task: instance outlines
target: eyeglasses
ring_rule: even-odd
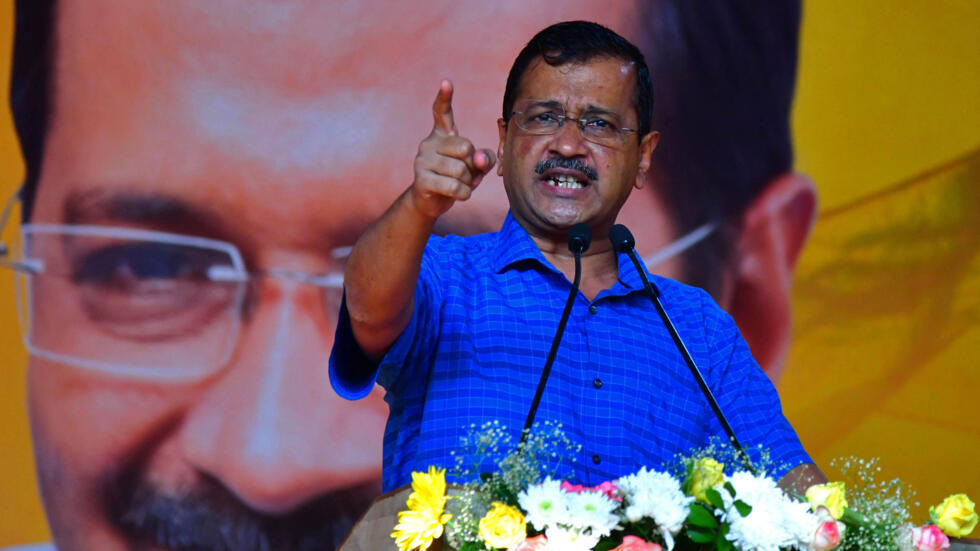
[[[240,252],[233,244],[217,240],[169,233],[128,228],[55,224],[22,224],[18,241],[11,247],[0,243],[0,266],[10,267],[15,273],[19,320],[26,345],[31,355],[75,366],[136,378],[178,379],[202,377],[221,369],[229,360],[237,341],[250,284],[264,277],[321,287],[326,315],[335,317],[340,307],[343,284],[342,273],[317,275],[285,269],[247,270]],[[15,195],[0,219],[1,231],[16,199]]]
[[[651,269],[655,266],[686,251],[695,245],[703,241],[713,234],[718,226],[717,222],[712,221],[701,225],[684,235],[667,244],[642,259],[646,265],[647,269]]]
[[[588,113],[578,118],[568,116],[563,105],[555,101],[533,100],[520,100],[511,113],[517,126],[526,133],[537,135],[549,135],[558,132],[567,120],[576,122],[583,138],[597,144],[610,147],[616,147],[623,144],[627,136],[638,130],[621,127],[618,114],[606,112]]]

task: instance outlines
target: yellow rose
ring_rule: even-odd
[[[526,525],[524,515],[515,508],[499,502],[494,502],[490,511],[479,521],[479,535],[490,547],[507,549],[515,546],[526,539]]]
[[[846,498],[845,486],[844,482],[830,482],[830,483],[811,486],[806,492],[805,496],[807,500],[811,505],[811,509],[815,511],[818,507],[822,506],[826,508],[835,520],[839,520],[843,514],[844,510],[848,505]]]
[[[964,537],[970,534],[978,523],[978,516],[975,510],[975,504],[964,493],[947,496],[942,503],[936,507],[930,507],[930,515],[934,517],[939,528],[947,535],[953,537]]]
[[[698,460],[693,467],[691,474],[690,494],[701,502],[708,503],[705,492],[722,484],[724,480],[723,464],[711,458],[707,457]]]

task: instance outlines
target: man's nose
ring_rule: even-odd
[[[587,154],[588,150],[587,141],[583,135],[579,124],[577,120],[569,119],[565,119],[564,123],[552,137],[550,144],[552,150],[564,157],[574,157]]]
[[[328,378],[328,358],[335,330],[334,313],[325,312],[321,289],[304,283],[268,279],[257,284],[257,305],[243,326],[232,361],[189,410],[181,434],[181,445],[188,460],[198,469],[218,479],[250,507],[266,513],[281,513],[335,490],[380,478],[381,445],[387,408],[376,394],[357,402],[349,402],[334,394]]]

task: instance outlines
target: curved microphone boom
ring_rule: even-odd
[[[739,441],[707,384],[701,372],[669,317],[660,299],[659,290],[651,284],[642,265],[635,252],[635,241],[631,233],[624,225],[616,224],[610,229],[609,238],[615,250],[629,256],[643,283],[645,289],[673,340],[717,418],[731,443],[740,455],[744,465],[754,474],[758,474]]]
[[[570,229],[567,240],[569,249],[574,254],[575,266],[574,280],[569,294],[555,335],[530,408],[526,420],[521,436],[521,445],[525,442],[528,436],[544,391],[566,324],[579,289],[581,278],[581,256],[588,248],[591,242],[591,231],[588,225],[584,223],[577,223]]]

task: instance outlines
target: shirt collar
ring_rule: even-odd
[[[499,232],[493,262],[493,268],[495,272],[500,273],[515,263],[526,260],[534,260],[553,271],[558,271],[547,260],[522,226],[514,218],[509,210]]]
[[[554,272],[560,273],[544,256],[525,230],[508,211],[507,215],[498,234],[492,267],[497,274],[518,262],[528,260],[535,260],[541,265]],[[619,283],[611,289],[603,291],[599,295],[608,293],[617,294],[625,294],[644,289],[643,283],[627,253],[617,253]],[[639,259],[642,267],[646,270],[643,260]]]

